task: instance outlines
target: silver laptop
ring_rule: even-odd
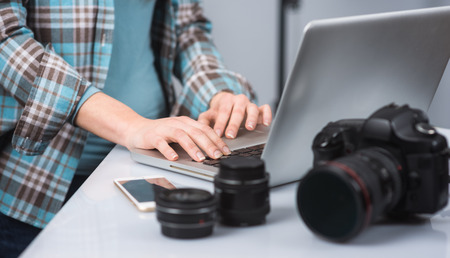
[[[313,158],[311,147],[314,136],[329,122],[349,118],[366,118],[376,110],[389,103],[404,104],[427,111],[435,93],[450,56],[450,7],[440,7],[405,11],[312,21],[305,28],[302,42],[297,55],[295,64],[287,81],[278,110],[270,130],[260,126],[253,132],[241,131],[238,138],[234,140],[225,139],[232,150],[256,144],[266,143],[262,156],[270,176],[270,185],[275,186],[299,180],[312,166]],[[134,160],[141,163],[212,181],[218,171],[217,167],[195,162],[178,146],[179,160],[175,162],[167,161],[157,150],[135,150],[130,154]]]

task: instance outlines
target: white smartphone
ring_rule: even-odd
[[[168,180],[164,177],[160,176],[147,176],[143,177],[136,177],[118,178],[113,180],[115,184],[140,211],[151,211],[155,210],[155,188],[162,187],[168,189],[175,189],[176,187]]]

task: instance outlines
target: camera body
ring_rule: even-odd
[[[357,155],[364,150],[374,149],[384,153],[390,163],[395,164],[396,172],[392,172],[394,179],[383,181],[383,171],[380,172],[381,192],[390,197],[385,199],[388,204],[385,212],[392,214],[433,213],[447,206],[449,177],[448,168],[448,151],[446,139],[430,125],[426,113],[417,109],[413,109],[406,105],[402,106],[391,104],[378,110],[367,119],[349,119],[329,123],[314,139],[312,148],[314,155],[314,168],[333,161],[338,158],[350,155]],[[375,159],[366,161],[371,166],[383,168],[385,164],[376,164],[384,161]],[[395,188],[398,194],[388,192]]]

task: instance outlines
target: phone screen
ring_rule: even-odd
[[[139,210],[146,211],[150,211],[154,209],[155,205],[155,192],[158,188],[175,189],[174,185],[164,177],[142,177],[138,178],[125,178],[115,179],[114,182],[125,195],[136,205]]]
[[[154,184],[152,184],[145,180],[132,180],[122,184],[123,187],[139,202],[147,202],[154,201],[154,195],[155,197],[154,190]]]

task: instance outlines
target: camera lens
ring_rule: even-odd
[[[402,191],[402,179],[400,175],[401,166],[389,152],[380,148],[372,148],[359,151],[351,155],[327,162],[312,169],[300,182],[297,193],[297,206],[300,214],[305,223],[312,231],[320,236],[333,241],[346,241],[360,233],[363,229],[389,211],[397,204],[400,199]]]
[[[269,197],[269,186],[268,188],[269,175],[265,171],[264,162],[260,159],[237,157],[233,157],[221,161],[220,169],[214,180],[215,188],[215,192],[218,199],[218,216],[221,223],[225,225],[234,226],[248,226],[261,224],[265,223],[266,215],[270,212]]]
[[[182,188],[178,189],[170,190],[165,189],[158,192],[156,199],[156,208],[157,218],[161,225],[161,229],[163,234],[170,237],[187,239],[188,238],[198,238],[207,236],[212,234],[213,228],[215,221],[216,200],[210,192],[204,190],[191,188]]]

